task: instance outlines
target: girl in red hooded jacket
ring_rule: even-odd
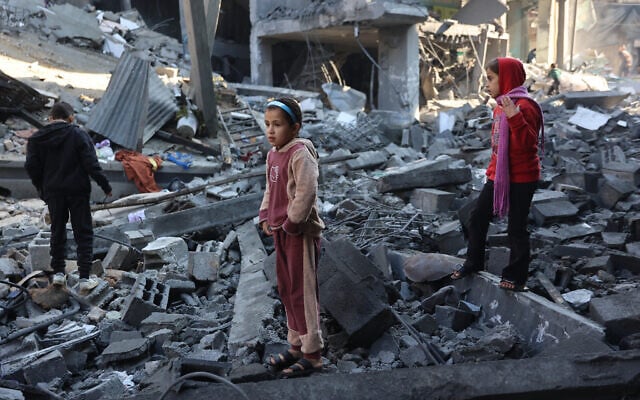
[[[509,264],[503,269],[500,287],[507,290],[523,290],[527,279],[530,255],[529,233],[527,229],[528,216],[531,203],[540,175],[540,160],[538,154],[539,133],[543,128],[543,116],[539,105],[528,94],[523,84],[526,78],[523,65],[519,60],[512,58],[498,58],[491,61],[486,67],[487,79],[486,89],[498,104],[493,113],[494,120],[492,128],[492,150],[491,159],[486,172],[487,180],[472,212],[467,229],[468,237],[467,259],[451,276],[452,279],[460,279],[476,271],[484,270],[486,237],[490,221],[494,215],[501,218],[508,215],[508,239],[510,251]],[[542,130],[542,143],[544,138]]]

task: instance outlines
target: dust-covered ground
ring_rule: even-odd
[[[102,54],[98,50],[62,44],[46,38],[35,32],[24,30],[20,32],[12,32],[4,31],[0,32],[0,69],[6,74],[15,78],[36,89],[48,92],[72,104],[77,103],[81,97],[98,98],[102,96],[108,85],[111,74],[117,64],[117,59],[111,56]]]

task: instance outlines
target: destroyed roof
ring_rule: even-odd
[[[177,109],[176,103],[170,90],[164,85],[155,72],[151,68],[148,61],[143,60],[129,52],[125,52],[120,60],[112,76],[105,94],[93,111],[86,127],[108,138],[115,143],[129,149],[141,150],[141,145],[152,137],[154,133],[172,118]]]

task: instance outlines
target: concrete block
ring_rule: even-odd
[[[354,170],[375,168],[384,164],[387,160],[389,155],[384,151],[368,151],[359,153],[357,158],[348,160],[346,163],[349,169]]]
[[[466,243],[462,229],[462,226],[459,221],[454,220],[443,224],[436,230],[436,242],[440,253],[452,255],[458,255],[459,252],[466,247]]]
[[[452,201],[456,195],[452,193],[436,189],[425,189],[414,189],[410,198],[410,203],[419,209],[427,213],[439,213],[448,211]]]
[[[568,198],[565,192],[560,191],[543,189],[540,189],[535,192],[532,200],[532,204],[536,204],[554,201],[568,201]]]
[[[183,331],[188,324],[193,320],[192,316],[185,314],[170,314],[159,312],[154,312],[140,322],[140,331],[145,335],[165,329],[170,329],[174,334]]]
[[[535,221],[538,226],[542,226],[554,222],[562,221],[573,218],[577,215],[579,211],[577,207],[568,201],[551,201],[542,203],[534,204],[531,211]]]
[[[142,249],[145,268],[158,268],[168,264],[175,264],[186,269],[188,262],[188,248],[186,243],[182,238],[176,237],[161,237],[148,244]]]
[[[63,355],[65,360],[66,368],[73,374],[80,374],[86,369],[88,357],[89,357],[88,353],[81,351],[65,351]]]
[[[405,366],[409,368],[414,367],[427,366],[429,362],[423,350],[417,345],[409,347],[400,352],[399,357]]]
[[[106,347],[100,356],[101,365],[105,365],[114,362],[129,360],[134,360],[148,352],[150,341],[146,338],[136,338],[132,339],[128,339],[112,342]]]
[[[433,334],[438,328],[438,324],[435,318],[432,315],[426,314],[411,324],[412,326],[421,332],[425,333],[429,335]]]
[[[230,373],[229,378],[233,383],[256,382],[272,379],[272,374],[269,370],[265,368],[263,364],[256,363],[252,363],[247,365],[242,365],[238,367],[233,369]]]
[[[636,257],[640,257],[640,242],[630,242],[632,243],[627,243],[625,246],[626,251],[631,255]]]
[[[2,279],[13,278],[18,278],[16,279],[9,279],[12,281],[17,281],[21,279],[23,274],[21,270],[18,265],[17,261],[11,258],[4,257],[0,257],[0,276],[6,277]]]
[[[109,249],[102,262],[102,264],[105,268],[112,269],[125,270],[131,270],[136,259],[136,253],[130,248],[124,245],[117,243],[113,243]]]
[[[610,176],[618,178],[631,184],[635,186],[640,186],[640,163],[636,162],[629,161],[627,162],[609,162],[604,164],[601,171],[604,176]]]
[[[188,373],[201,371],[211,373],[220,376],[226,376],[231,368],[231,363],[219,360],[222,358],[222,354],[218,351],[207,350],[207,351],[190,352],[180,359],[180,371],[182,376]],[[263,365],[263,369],[266,370]]]
[[[594,247],[591,245],[583,243],[574,243],[566,245],[561,245],[557,246],[553,249],[552,254],[558,257],[586,258],[585,257],[591,258],[595,257],[596,253]]]
[[[614,269],[615,270],[627,270],[634,274],[640,274],[640,257],[639,257],[626,253],[613,250],[608,254],[610,254]]]
[[[5,400],[25,400],[25,398],[21,391],[8,388],[0,388],[0,399]]]
[[[602,241],[603,241],[605,245],[609,248],[622,250],[623,249],[629,235],[623,232],[601,232]]]
[[[607,339],[612,343],[616,344],[624,337],[640,332],[640,292],[636,290],[626,292],[592,299],[589,308],[589,313],[592,318],[605,326]]]
[[[142,338],[142,334],[140,331],[134,330],[136,331],[113,331],[110,336],[109,339],[110,343],[118,342],[119,341],[133,339],[137,339]]]
[[[628,182],[618,178],[608,176],[610,177],[605,177],[604,181],[598,193],[598,198],[600,205],[606,208],[612,209],[618,201],[622,200],[635,191],[635,186]]]
[[[63,378],[68,373],[64,358],[60,351],[56,350],[40,358],[26,366],[23,371],[25,380],[29,385],[35,385],[40,382],[47,383],[56,378]]]
[[[422,159],[408,164],[402,167],[390,170],[383,176],[378,181],[377,187],[379,192],[383,193],[387,192],[417,188],[430,188],[448,185],[454,185],[464,183],[471,180],[471,169],[467,166],[459,168],[455,167],[449,167],[450,159],[434,160],[426,160]]]
[[[501,276],[503,270],[509,263],[510,249],[506,247],[492,247],[488,249],[488,259],[487,266],[486,270],[491,273],[497,276]]]
[[[114,376],[109,379],[90,389],[83,392],[77,397],[74,399],[83,400],[119,399],[126,393],[126,388],[119,378]]]
[[[367,256],[373,263],[382,273],[385,279],[392,280],[392,272],[391,267],[388,256],[388,251],[387,246],[383,243],[372,246],[369,250]]]
[[[640,240],[640,217],[634,217],[629,219],[629,224],[630,240],[632,240],[636,241]]]
[[[51,232],[41,232],[29,243],[28,247],[32,268],[33,271],[40,270],[49,272],[53,271],[50,265],[50,242]]]
[[[136,230],[124,231],[124,236],[128,244],[140,250],[141,249],[153,241],[155,237],[152,231],[147,229],[140,229]]]
[[[438,324],[452,329],[455,331],[461,331],[468,327],[475,319],[475,314],[450,306],[435,305],[435,318]]]
[[[220,253],[216,252],[189,252],[188,257],[188,273],[194,280],[202,282],[211,282],[217,280],[217,273],[221,263]]]
[[[169,287],[151,279],[147,279],[143,274],[140,274],[132,287],[129,295],[122,309],[122,320],[128,324],[133,326],[138,327],[141,321],[147,317],[153,312],[166,310],[169,297]]]
[[[591,274],[596,273],[601,270],[606,271],[610,273],[614,273],[614,266],[610,255],[605,256],[593,257],[587,261],[587,263],[578,271],[582,274]]]

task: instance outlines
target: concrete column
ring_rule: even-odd
[[[538,23],[536,45],[536,58],[538,63],[548,63],[555,62],[555,40],[556,22],[555,0],[539,0],[538,5]]]
[[[419,43],[417,25],[405,26],[379,29],[379,39],[378,62],[383,71],[377,71],[379,77],[378,104],[379,109],[386,110],[400,110],[408,112],[417,117],[419,105]]]
[[[529,50],[535,46],[529,46],[528,37],[528,23],[525,4],[523,0],[512,0],[509,4],[509,10],[507,14],[507,31],[511,39],[509,51],[510,51],[511,55],[525,61]]]
[[[272,41],[258,36],[254,25],[251,34],[250,42],[251,64],[251,82],[254,84],[273,86],[272,49]]]
[[[559,68],[564,68],[565,53],[566,33],[567,33],[565,27],[568,27],[567,21],[566,4],[566,0],[557,0],[558,4],[558,18],[557,22],[556,39],[556,62]]]
[[[131,0],[121,0],[121,9],[124,11],[129,10],[133,7],[131,5]]]

